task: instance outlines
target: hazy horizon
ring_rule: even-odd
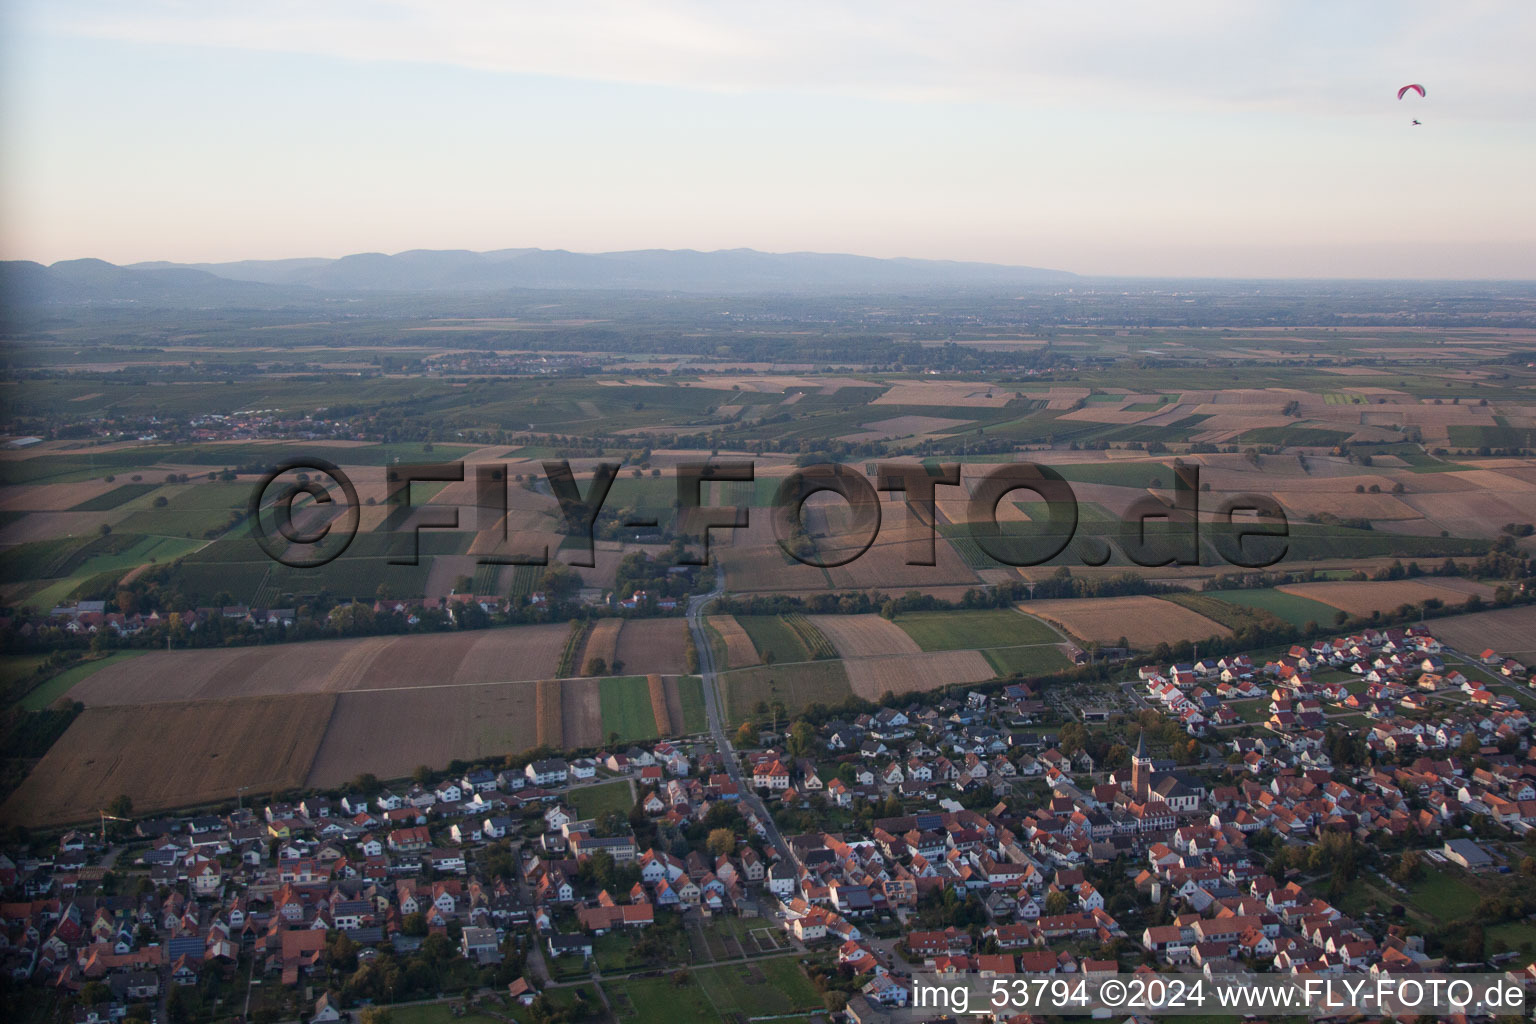
[[[343,252],[335,255],[297,255],[180,261],[154,258],[122,262],[104,261],[128,269],[167,266],[197,268],[245,263],[293,263],[313,261],[333,261],[358,256],[398,256],[410,253],[469,253],[485,255],[503,251],[533,250],[597,256],[652,252],[692,252],[708,255],[717,253],[750,252],[772,256],[829,256],[945,263],[972,263],[983,266],[1062,272],[1085,282],[1104,281],[1211,281],[1218,282],[1269,281],[1279,283],[1338,282],[1356,281],[1367,282],[1525,283],[1536,281],[1536,274],[1515,277],[1479,276],[1453,277],[1344,275],[1290,276],[1231,274],[1082,273],[1070,267],[1033,265],[910,255],[876,256],[866,253],[816,251],[803,249],[776,251],[756,249],[749,246],[733,246],[707,250],[646,246],[622,250],[587,250],[559,247],[501,246],[493,249],[475,250],[458,247],[437,248],[415,247],[386,252],[376,250]],[[41,263],[45,266],[103,258],[95,256],[66,257],[47,263],[22,256],[7,256],[3,259]]]
[[[689,3],[583,4],[560,10],[484,3],[282,4],[257,12],[236,4],[151,2],[129,11],[95,0],[64,8],[23,0],[0,14],[6,60],[0,74],[0,252],[6,259],[213,262],[438,249],[546,248],[585,252],[667,249],[842,253],[1053,268],[1093,277],[1318,278],[1525,280],[1536,278],[1536,204],[1526,179],[1536,160],[1536,63],[1529,60],[1536,8],[1501,4],[1240,8],[1206,2],[1096,11],[971,4],[938,12],[923,5],[788,5],[767,13]],[[1406,82],[1423,82],[1428,97],[1394,98]]]

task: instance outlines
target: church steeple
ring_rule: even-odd
[[[1152,760],[1146,749],[1145,742],[1145,735],[1143,731],[1139,736],[1137,748],[1133,757],[1132,774],[1132,792],[1137,800],[1145,800],[1150,790],[1153,771]]]

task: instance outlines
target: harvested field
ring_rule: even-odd
[[[747,528],[741,530],[715,531],[711,540],[711,552],[718,552],[726,571],[728,588],[735,592],[790,591],[822,591],[830,588],[825,570],[793,561],[777,544],[769,516],[754,512]]]
[[[139,658],[113,665],[79,684],[70,696],[89,705],[120,704],[343,691],[448,686],[516,680],[554,674],[569,627],[556,623],[444,634],[338,640],[272,646],[149,653]]]
[[[649,674],[646,679],[649,697],[658,735],[672,735],[680,730],[680,713],[675,720],[668,707],[667,696],[662,676],[655,674]]]
[[[1435,620],[1427,624],[1433,635],[1463,653],[1476,657],[1484,650],[1490,648],[1502,655],[1513,657],[1530,667],[1531,660],[1536,654],[1536,606],[1524,606],[1478,612]]]
[[[1356,616],[1368,615],[1376,611],[1389,612],[1404,604],[1417,604],[1433,597],[1451,605],[1463,603],[1470,594],[1476,593],[1485,598],[1493,597],[1493,589],[1473,581],[1456,580],[1449,586],[1437,580],[1417,579],[1390,581],[1331,581],[1281,585],[1276,590],[1318,601]]]
[[[811,703],[835,704],[848,698],[852,692],[843,661],[819,661],[787,665],[772,665],[721,673],[718,678],[725,705],[728,723],[732,725],[757,715],[756,708],[760,702],[782,701],[791,716]]]
[[[1370,493],[1338,492],[1282,490],[1274,492],[1274,496],[1289,514],[1299,517],[1328,514],[1342,518],[1362,518],[1372,520],[1417,519],[1421,514],[1391,493]]]
[[[340,694],[305,784],[311,786],[338,786],[366,771],[385,779],[407,777],[421,764],[441,768],[454,758],[479,759],[524,751],[540,743],[538,728],[543,721],[538,702],[539,683],[526,682],[456,687],[446,693],[440,689],[395,690]],[[557,683],[550,690],[555,748],[563,745],[559,730],[560,705]]]
[[[1173,643],[1182,640],[1200,640],[1213,636],[1230,636],[1232,631],[1221,624],[1183,607],[1148,595],[1120,597],[1034,601],[1019,606],[1019,610],[1050,622],[1082,640],[1112,645],[1123,635],[1132,647],[1149,649],[1163,642]]]
[[[110,505],[92,509],[78,509],[83,505],[124,486],[101,479],[94,479],[75,483],[27,484],[8,486],[0,497],[0,509],[8,511],[34,511],[57,512],[77,509],[81,511],[104,511],[117,506]]]
[[[663,690],[671,729],[662,735],[678,736],[697,731],[696,723],[690,723],[683,697],[684,679],[679,677],[666,677],[663,681]],[[695,677],[687,677],[689,685],[696,687],[701,702],[702,700],[701,682]]]
[[[840,439],[854,443],[883,440],[894,438],[943,432],[964,426],[971,421],[967,420],[918,415],[909,415],[863,424],[863,432],[845,435]]]
[[[563,712],[560,682],[556,680],[539,680],[536,684],[535,719],[536,725],[536,745],[557,748],[563,745]]]
[[[87,709],[69,727],[0,810],[0,819],[34,827],[94,819],[103,803],[121,793],[130,796],[137,814],[228,798],[242,785],[264,792],[304,785],[331,719],[336,697],[326,693],[305,696]]]
[[[893,623],[875,614],[859,615],[817,615],[808,617],[812,624],[831,641],[840,657],[849,658],[920,653],[921,649],[909,636]]]
[[[625,624],[624,619],[614,618],[596,620],[587,638],[584,650],[575,668],[577,672],[586,675],[602,675],[614,671],[620,633]],[[596,664],[600,659],[603,665],[603,669],[597,669]]]
[[[601,746],[605,740],[599,687],[600,679],[568,679],[559,681],[561,714],[559,740],[551,746],[569,749]]]
[[[848,659],[844,664],[851,688],[856,696],[875,701],[887,692],[896,694],[932,690],[954,683],[972,683],[994,678],[997,674],[985,656],[976,651],[950,651]]]
[[[707,618],[708,625],[718,633],[724,643],[726,664],[720,667],[726,669],[744,667],[757,664],[759,659],[751,638],[732,615],[714,615]]]
[[[640,673],[681,674],[687,671],[686,654],[688,632],[685,619],[680,618],[626,620],[619,636],[616,656],[626,673]]]
[[[950,407],[1003,407],[1013,400],[1013,389],[992,388],[982,384],[966,382],[924,381],[896,382],[869,405],[945,406]]]
[[[1452,536],[1471,537],[1490,537],[1498,534],[1504,523],[1531,521],[1529,495],[1483,490],[1469,490],[1460,492],[1412,493],[1404,496],[1404,500],[1440,528],[1449,531]]]
[[[935,566],[907,565],[908,545],[900,540],[885,541],[880,539],[852,562],[826,570],[835,589],[900,589],[953,585],[970,585],[977,582],[977,576],[951,544],[941,537],[935,543]],[[898,537],[894,522],[890,528],[893,537]]]

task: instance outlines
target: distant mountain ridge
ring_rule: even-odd
[[[324,292],[484,292],[519,289],[574,289],[714,293],[846,293],[939,289],[990,289],[1068,282],[1077,276],[1063,271],[973,262],[877,258],[842,254],[768,253],[744,248],[709,252],[661,249],[594,253],[524,248],[479,252],[463,250],[412,250],[395,254],[361,253],[334,259],[311,258],[195,264],[153,262],[119,266],[98,260],[71,260],[47,266],[29,261],[0,262],[0,287],[8,300],[51,303],[120,301],[269,302],[285,294]]]

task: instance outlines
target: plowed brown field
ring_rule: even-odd
[[[562,739],[552,745],[565,748],[594,747],[601,745],[604,741],[600,709],[599,683],[598,679],[570,679],[559,681],[561,717],[559,734]]]
[[[87,820],[95,823],[97,811],[120,793],[130,797],[136,814],[230,798],[240,786],[249,786],[261,794],[304,785],[332,717],[335,695],[312,694],[277,698],[186,702],[140,706],[87,708],[52,747],[0,811],[0,819],[36,827]]]
[[[501,684],[343,694],[336,698],[336,708],[305,783],[310,786],[340,786],[365,771],[386,779],[409,776],[419,764],[441,769],[452,759],[485,758],[524,751],[538,744],[540,715],[536,703],[537,683],[523,681]],[[554,689],[553,718],[560,718],[558,689]],[[556,732],[552,746],[562,746],[562,737]]]
[[[687,672],[686,659],[687,631],[686,621],[681,618],[663,618],[659,619],[632,619],[625,622],[618,641],[617,656],[626,674],[657,673],[671,675]]]
[[[90,706],[185,700],[456,685],[532,679],[555,672],[570,628],[562,623],[441,634],[340,640],[258,647],[150,653],[109,666],[76,685],[69,696]]]

